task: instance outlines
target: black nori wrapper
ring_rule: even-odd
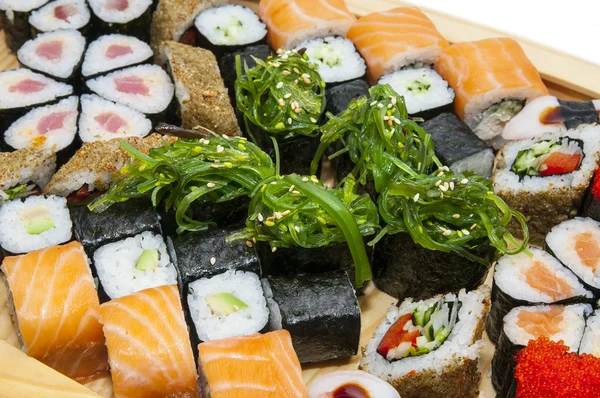
[[[152,5],[149,5],[147,9],[138,17],[125,23],[114,23],[106,22],[96,15],[92,7],[90,7],[91,15],[90,24],[92,28],[89,30],[88,41],[90,42],[100,36],[108,34],[119,34],[137,37],[139,39],[148,43],[150,40],[150,27],[152,19]]]
[[[600,222],[600,201],[597,200],[589,190],[588,191],[585,196],[583,202],[581,216],[588,217]]]
[[[420,126],[430,133],[435,147],[435,153],[442,163],[450,167],[455,163],[464,159],[485,151],[492,151],[485,142],[475,135],[469,126],[452,113],[443,113],[425,122]],[[492,173],[493,163],[493,156],[488,164],[482,165],[475,170],[468,170],[484,176],[490,177]]]
[[[414,242],[409,233],[398,233],[393,235],[386,235],[375,245],[372,264],[375,284],[379,289],[401,301],[408,297],[412,297],[416,301],[426,299],[438,294],[457,292],[464,287],[467,291],[475,289],[483,283],[488,273],[489,267],[463,257],[455,253],[448,253],[426,249]],[[496,253],[494,248],[484,248],[478,253],[481,257],[489,258],[491,263]]]
[[[516,363],[514,357],[524,346],[514,344],[508,337],[504,331],[502,331],[492,359],[492,384],[499,398],[505,398],[514,397],[515,389],[515,384],[514,374]]]
[[[156,234],[161,234],[162,232],[159,216],[149,201],[138,199],[114,204],[102,213],[91,212],[85,205],[76,205],[69,208],[73,226],[73,234],[75,239],[82,243],[90,257],[96,249],[105,244],[131,237],[146,231],[151,231]]]
[[[596,300],[600,300],[600,288],[595,286],[591,285],[582,279],[574,270],[569,267],[569,265],[561,261],[562,264],[572,272],[573,272],[579,281],[585,288],[591,292],[596,299]],[[548,246],[547,242],[544,241],[544,249],[549,253],[555,257],[558,258],[551,248]]]
[[[368,96],[368,85],[364,79],[356,79],[338,84],[326,90],[326,111],[336,115],[347,109],[349,102],[362,96]]]
[[[326,273],[289,276],[267,276],[266,280],[272,293],[273,301],[278,304],[281,315],[282,328],[290,332],[294,348],[301,363],[310,363],[356,355],[359,347],[361,324],[361,315],[359,305],[352,285],[346,273],[342,271],[335,271]]]
[[[568,129],[572,129],[582,124],[600,123],[598,112],[591,101],[567,101],[559,99],[560,109],[565,124]]]
[[[244,52],[248,47],[253,46],[257,47],[262,45],[266,45],[266,36],[262,39],[258,41],[251,43],[240,45],[216,45],[211,42],[200,32],[194,27],[193,27],[196,33],[194,40],[194,46],[203,48],[208,50],[212,52],[219,61],[222,58],[237,52]],[[235,74],[235,67],[234,72]]]
[[[13,11],[13,16],[12,21],[8,17],[5,11],[0,11],[0,25],[4,31],[6,44],[9,49],[15,54],[26,41],[32,38],[30,25],[28,20],[32,10],[23,12],[19,11]]]

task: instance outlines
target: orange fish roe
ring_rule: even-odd
[[[516,355],[517,364],[515,371],[515,377],[517,381],[517,398],[594,398],[600,397],[600,358],[587,354],[580,355],[570,352],[567,346],[563,345],[563,342],[552,342],[546,336],[534,341],[530,341],[527,346]]]

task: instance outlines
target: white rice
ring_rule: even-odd
[[[513,195],[518,192],[538,193],[555,191],[561,193],[570,189],[585,190],[597,166],[600,153],[600,125],[583,125],[575,129],[570,129],[563,133],[552,133],[531,139],[511,142],[505,145],[501,151],[497,154],[496,159],[493,178],[494,192],[504,195]],[[526,175],[520,182],[518,175],[511,170],[519,151],[528,149],[537,142],[563,137],[569,137],[573,139],[582,141],[584,157],[578,169],[572,173],[543,177]]]
[[[82,142],[104,141],[116,138],[130,137],[134,136],[139,137],[144,137],[148,135],[152,129],[152,125],[149,119],[142,113],[124,105],[105,100],[95,95],[83,95],[81,98],[82,109],[79,121],[79,134]],[[106,129],[101,117],[109,114],[114,118],[118,118],[124,120],[126,124],[118,128],[115,133]]]
[[[424,67],[425,68],[411,68],[403,69],[381,77],[378,84],[389,84],[398,94],[403,96],[405,101],[408,113],[413,114],[420,112],[445,106],[453,102],[455,95],[454,91],[449,87],[447,82],[433,69]],[[415,90],[412,85],[419,84],[428,84],[429,88],[425,90]]]
[[[243,336],[256,333],[263,329],[268,322],[269,314],[258,276],[254,273],[241,271],[226,271],[225,273],[209,278],[202,278],[189,284],[189,290],[187,299],[191,315],[199,340],[206,341],[237,336]],[[229,315],[219,315],[213,314],[205,298],[220,293],[229,293],[249,306]]]
[[[0,246],[9,252],[18,254],[22,253],[26,253],[64,243],[71,239],[71,229],[72,225],[69,212],[66,203],[66,198],[54,196],[32,196],[22,200],[14,200],[7,203],[0,207]],[[49,211],[50,215],[55,226],[42,233],[36,235],[27,233],[19,215],[21,211],[41,205],[46,206]]]
[[[593,297],[592,293],[586,290],[575,275],[567,269],[555,258],[543,250],[533,247],[528,247],[533,256],[532,257],[522,252],[516,255],[505,255],[500,258],[495,266],[494,281],[497,286],[504,292],[509,294],[513,298],[530,302],[541,303],[551,303],[569,298],[578,296]],[[556,278],[568,283],[573,289],[573,295],[566,295],[556,300],[547,294],[540,291],[529,284],[524,273],[535,262],[540,262],[555,275]]]
[[[137,110],[146,114],[150,114],[159,113],[165,110],[171,102],[174,92],[174,86],[166,72],[157,65],[139,65],[114,72],[88,81],[87,86],[97,94],[107,99],[127,105]],[[121,92],[116,89],[115,79],[127,78],[128,77],[138,77],[143,79],[145,84],[149,87],[149,91],[148,95]]]
[[[376,350],[386,332],[400,316],[411,312],[421,304],[429,305],[439,300],[442,296],[414,303],[411,298],[406,300],[398,307],[392,306],[384,319],[375,331],[360,362],[360,368],[384,380],[389,382],[402,378],[412,372],[434,371],[440,374],[448,367],[452,367],[468,359],[478,360],[483,341],[476,339],[477,328],[481,325],[486,315],[486,304],[490,298],[490,288],[484,285],[476,290],[466,293],[464,289],[459,292],[458,299],[461,303],[458,315],[458,320],[446,341],[438,348],[425,355],[405,358],[391,362],[379,354]],[[458,298],[453,294],[445,295],[446,301],[454,301]]]
[[[596,311],[591,317],[587,319],[585,331],[582,340],[579,350],[579,354],[590,354],[597,357],[600,357],[600,312]]]
[[[487,150],[480,151],[470,156],[464,158],[455,162],[450,165],[450,169],[457,174],[461,174],[467,171],[472,172],[484,177],[489,178],[492,176],[493,164],[495,156],[492,149],[485,149]]]
[[[536,98],[525,105],[525,107],[505,125],[502,134],[502,138],[506,140],[511,140],[528,139],[540,136],[546,133],[554,133],[566,130],[565,123],[542,123],[541,116],[549,109],[559,108],[560,105],[556,97],[548,95]]]
[[[19,68],[21,69],[7,70],[0,73],[0,109],[12,109],[30,106],[32,105],[45,103],[72,94],[73,88],[69,85],[55,81],[41,74],[33,72],[27,69]],[[36,92],[26,93],[21,93],[17,91],[16,85],[25,80],[31,80],[39,83],[45,85],[42,89]]]
[[[120,11],[111,7],[112,0],[88,0],[91,7],[95,15],[103,21],[109,23],[126,23],[134,20],[142,15],[152,4],[152,0],[128,0],[127,6],[124,10]]]
[[[358,52],[351,40],[345,38],[329,36],[329,37],[315,39],[306,41],[299,44],[296,49],[306,48],[306,52],[310,62],[317,64],[319,73],[326,83],[341,82],[356,79],[365,75],[366,71],[366,65],[364,60]],[[324,57],[325,55],[336,61],[332,66]]]
[[[600,258],[596,259],[598,270],[594,273],[594,268],[587,265],[583,262],[576,248],[576,236],[583,233],[590,233],[595,241],[600,245],[600,223],[592,219],[579,217],[566,221],[552,228],[546,237],[546,242],[548,246],[557,258],[583,280],[587,284],[596,288],[600,288]]]
[[[177,273],[168,255],[166,245],[162,237],[151,232],[147,231],[133,237],[116,242],[107,244],[97,249],[92,256],[102,287],[111,299],[121,297],[148,288],[177,283]],[[141,271],[135,267],[144,250],[159,250],[159,264],[156,270]]]
[[[260,41],[265,38],[267,31],[266,25],[260,21],[258,15],[248,8],[240,5],[225,5],[225,6],[210,8],[204,11],[197,16],[194,23],[199,32],[205,37],[214,45],[225,46],[250,44]],[[233,24],[235,30],[230,29]]]
[[[558,306],[564,308],[562,315],[563,320],[556,326],[561,330],[553,335],[546,335],[550,340],[555,341],[563,340],[564,344],[569,347],[570,351],[577,352],[585,327],[585,317],[592,312],[592,307],[588,304],[576,304],[567,306]],[[503,330],[511,342],[516,345],[526,346],[528,342],[543,336],[534,336],[518,326],[519,312],[526,311],[546,313],[550,311],[553,306],[547,305],[541,305],[539,306],[526,306],[513,308],[504,318],[504,323]]]
[[[59,30],[38,35],[35,39],[27,41],[19,50],[17,54],[18,59],[21,64],[27,67],[61,79],[66,79],[72,76],[80,62],[86,45],[86,40],[80,32],[75,30]],[[57,41],[62,43],[63,49],[61,57],[54,59],[49,59],[37,54],[36,50],[39,46],[52,41]]]
[[[90,11],[87,6],[85,0],[56,0],[33,12],[29,18],[29,22],[33,27],[39,31],[46,32],[62,29],[81,29],[89,23],[91,15]],[[55,16],[55,7],[74,5],[77,9],[77,13],[67,18],[67,20],[60,19]]]
[[[56,157],[53,152],[46,150],[42,151],[26,150],[21,151],[9,152],[0,155],[0,192],[0,201],[7,198],[2,189],[9,189],[22,184],[33,183],[43,190],[52,177],[56,168]],[[18,166],[15,171],[15,164]]]
[[[148,44],[135,37],[116,34],[107,35],[101,36],[90,44],[86,52],[82,67],[82,75],[86,77],[114,70],[120,68],[141,63],[147,60],[153,56],[152,50]],[[111,58],[107,57],[107,52],[111,46],[119,46],[128,47],[132,52]]]
[[[67,147],[72,143],[77,131],[78,106],[79,100],[77,96],[71,96],[53,105],[48,105],[43,107],[35,108],[14,122],[5,133],[5,140],[7,144],[16,149],[21,149],[25,148],[50,150],[56,152]],[[49,130],[40,130],[44,117],[56,113],[66,113],[67,115],[63,120],[62,127]]]
[[[0,0],[0,10],[5,11],[10,11],[25,12],[33,10],[39,8],[45,4],[50,0]]]

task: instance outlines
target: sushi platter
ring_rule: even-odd
[[[600,345],[600,66],[483,26],[393,0],[0,0],[0,143],[0,397],[242,397],[506,397],[599,396]],[[553,386],[552,372],[575,379],[573,386]]]

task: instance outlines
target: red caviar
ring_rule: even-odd
[[[594,197],[596,200],[600,201],[600,168],[597,168],[594,177],[593,182],[591,188],[591,192]]]
[[[600,397],[600,359],[588,354],[579,355],[571,352],[562,342],[552,342],[546,336],[534,341],[530,341],[527,346],[516,355],[517,364],[515,371],[515,377],[517,381],[517,398],[595,398]]]

